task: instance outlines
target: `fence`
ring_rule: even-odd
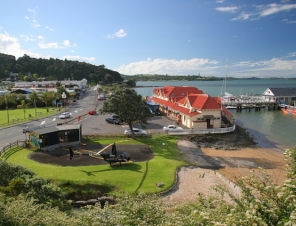
[[[0,156],[7,150],[8,150],[14,147],[14,146],[18,146],[23,147],[25,146],[26,142],[25,140],[18,140],[13,142],[12,142],[8,144],[1,148],[0,152]]]
[[[236,126],[235,123],[232,127],[222,128],[204,129],[183,129],[182,131],[178,132],[168,132],[169,135],[182,135],[199,134],[214,134],[229,133],[235,130]]]

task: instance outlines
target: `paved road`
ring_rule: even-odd
[[[82,123],[82,135],[107,134],[123,134],[124,130],[129,128],[127,124],[117,125],[109,124],[105,122],[105,118],[112,116],[110,115],[88,115],[87,112],[92,109],[99,109],[102,105],[104,101],[97,101],[95,93],[93,89],[89,89],[76,103],[72,104],[68,110],[71,114],[71,119],[66,119],[67,124],[73,124]],[[25,134],[23,134],[23,129],[28,127],[30,128],[45,125],[55,125],[59,123],[64,123],[66,121],[58,118],[60,111],[58,114],[49,116],[44,118],[12,126],[8,128],[0,129],[0,149],[7,144],[8,144],[17,140],[25,140]],[[146,129],[149,133],[163,133],[162,127],[173,123],[164,116],[153,116],[148,122]],[[142,127],[136,123],[132,126],[135,128],[140,128]],[[78,123],[77,119],[79,115],[84,115]]]

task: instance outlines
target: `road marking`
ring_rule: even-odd
[[[52,121],[55,121],[57,119],[55,118],[54,117]]]
[[[42,121],[40,125],[41,125],[45,124],[46,121]]]

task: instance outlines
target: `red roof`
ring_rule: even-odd
[[[192,107],[200,110],[211,109],[220,109],[221,107],[222,106],[218,103],[217,103],[216,99],[212,97],[207,94],[191,94],[186,97],[185,97],[178,101],[179,104],[185,105],[188,100],[191,106]]]
[[[192,108],[202,111],[205,110],[214,110],[221,109],[221,100],[217,98],[212,97],[207,94],[205,94],[200,90],[195,87],[186,86],[178,87],[170,86],[166,86],[162,88],[156,88],[152,91],[155,95],[164,97],[169,99],[171,101],[167,101],[154,96],[150,99],[153,101],[163,106],[165,106],[173,110],[178,111],[182,113],[187,115],[192,116],[200,114],[199,112],[190,112],[189,108],[185,107],[188,101]],[[229,110],[222,106],[223,111],[226,115],[233,116]]]
[[[192,116],[200,114],[199,112],[189,112],[191,111],[187,108],[180,106],[177,104],[173,103],[169,101],[166,101],[162,99],[160,99],[156,97],[152,97],[151,100],[152,101],[161,105],[167,107],[172,110],[177,111],[178,111],[189,116]]]
[[[161,95],[167,98],[168,98],[174,102],[175,102],[190,94],[203,94],[203,92],[197,88],[196,87],[188,86],[165,86],[162,88],[155,88],[153,91],[153,93],[157,95]]]

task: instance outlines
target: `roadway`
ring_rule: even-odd
[[[23,134],[23,129],[28,128],[32,128],[42,126],[57,125],[58,123],[77,124],[82,124],[82,135],[112,134],[123,134],[124,130],[129,128],[127,124],[116,125],[110,124],[105,122],[105,118],[112,116],[107,114],[103,115],[98,114],[96,115],[87,115],[88,111],[95,109],[97,110],[101,108],[103,101],[98,101],[94,90],[91,87],[87,92],[80,97],[80,99],[73,103],[67,110],[71,114],[71,118],[66,119],[59,119],[59,116],[62,112],[42,118],[11,126],[0,130],[0,149],[4,146],[8,144],[17,140],[25,140],[26,138],[25,134]],[[148,124],[145,129],[150,133],[164,133],[162,129],[165,125],[172,124],[172,121],[167,118],[163,116],[154,116],[148,120]],[[142,127],[138,123],[133,124],[133,128],[140,128]],[[80,115],[82,116],[79,123],[78,120],[78,117]]]

